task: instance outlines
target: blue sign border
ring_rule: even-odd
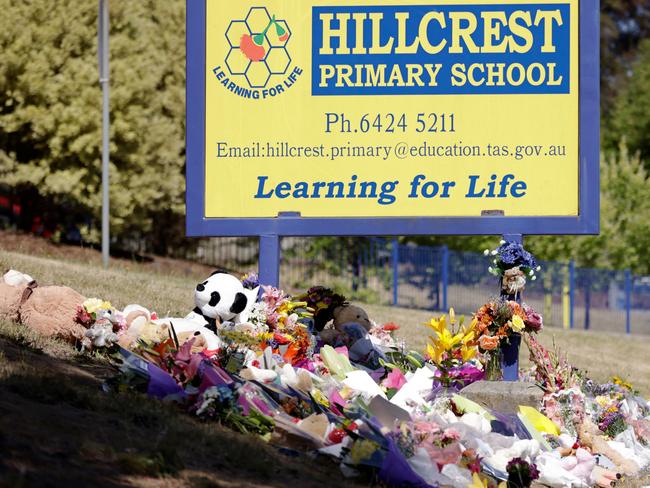
[[[575,217],[518,217],[496,216],[470,217],[421,217],[309,218],[291,215],[272,218],[205,218],[205,82],[206,0],[187,0],[186,25],[186,111],[186,232],[188,236],[299,236],[342,235],[485,235],[510,234],[598,234],[600,225],[600,181],[599,174],[600,152],[600,117],[599,0],[579,0],[580,37],[579,162],[579,215]]]

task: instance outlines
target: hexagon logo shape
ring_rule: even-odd
[[[248,68],[245,74],[246,79],[251,87],[252,88],[264,88],[268,82],[271,75],[269,69],[265,63],[251,63]]]
[[[273,75],[282,75],[286,73],[292,60],[286,47],[292,34],[289,26],[285,19],[276,19],[275,15],[271,15],[266,7],[252,7],[243,19],[232,20],[224,34],[230,48],[226,57],[225,62],[232,76],[241,76],[251,88],[265,88]]]
[[[264,31],[267,27],[271,21],[271,17],[267,11],[266,7],[252,7],[249,11],[246,17],[245,21],[251,31],[259,33]]]
[[[231,48],[227,56],[226,57],[225,62],[229,70],[232,75],[244,75],[249,66],[252,62],[237,48]]]
[[[252,34],[248,26],[245,21],[231,21],[227,29],[225,34],[227,39],[230,46],[234,48],[239,47],[241,42],[242,36]]]
[[[265,61],[268,67],[271,74],[285,74],[290,64],[291,59],[285,47],[273,47],[268,54]]]

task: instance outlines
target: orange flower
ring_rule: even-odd
[[[488,326],[489,325],[482,321],[477,324],[477,329],[479,333],[483,333],[487,328]]]
[[[500,340],[499,337],[494,337],[484,335],[480,337],[479,342],[480,347],[484,350],[489,351],[496,349],[499,345]]]
[[[508,331],[509,327],[508,325],[504,325],[498,329],[495,335],[498,337],[504,337],[508,335]]]

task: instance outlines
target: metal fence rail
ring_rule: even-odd
[[[497,279],[486,272],[490,260],[478,253],[452,251],[444,247],[431,247],[399,244],[396,240],[369,238],[332,238],[326,241],[309,238],[283,238],[282,243],[281,286],[288,291],[301,291],[314,284],[321,284],[335,288],[360,301],[428,310],[445,310],[452,306],[460,313],[469,314],[498,293]],[[623,333],[650,334],[650,277],[635,276],[628,270],[611,270],[579,268],[572,262],[541,262],[542,269],[536,281],[528,281],[523,300],[544,314],[547,325]],[[255,238],[219,238],[204,240],[190,259],[236,271],[245,271],[257,268],[258,244]]]

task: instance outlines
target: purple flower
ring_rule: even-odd
[[[509,488],[526,488],[530,487],[533,481],[539,478],[539,472],[535,464],[526,462],[523,458],[513,458],[507,465],[506,470],[508,474],[507,484]]]
[[[260,285],[258,275],[253,272],[252,272],[245,274],[242,280],[242,285],[244,288],[253,290],[254,289]]]

